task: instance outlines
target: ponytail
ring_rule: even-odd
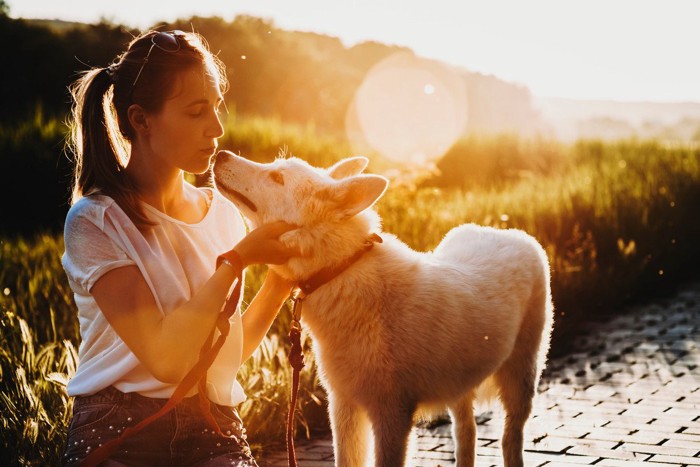
[[[73,103],[70,125],[71,129],[69,145],[74,158],[74,173],[71,200],[72,205],[84,196],[99,193],[111,196],[140,229],[153,224],[146,216],[141,206],[133,183],[124,170],[128,162],[130,145],[122,135],[117,124],[115,111],[112,104],[114,75],[111,67],[88,70],[70,87]]]

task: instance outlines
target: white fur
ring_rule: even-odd
[[[496,387],[507,416],[502,444],[505,466],[522,466],[523,427],[528,418],[549,343],[552,318],[548,259],[536,239],[519,230],[501,230],[469,224],[452,229],[433,252],[418,253],[389,233],[381,233],[383,240],[349,269],[304,299],[302,320],[311,333],[321,381],[327,391],[337,466],[365,466],[370,427],[374,433],[375,466],[404,466],[408,439],[418,408],[448,407],[452,418],[458,466],[474,466],[476,431],[472,406],[480,386]],[[279,159],[270,164],[257,164],[227,153],[219,154],[214,169],[217,188],[239,206],[254,226],[276,220],[294,222],[301,227],[282,236],[285,243],[298,245],[306,255],[274,269],[288,278],[302,280],[326,266],[336,264],[351,256],[372,231],[380,234],[380,218],[370,207],[386,190],[387,180],[376,175],[360,174],[368,162],[365,158],[349,158],[324,171],[295,158]],[[254,213],[231,189],[243,194],[258,208]]]

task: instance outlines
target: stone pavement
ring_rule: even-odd
[[[529,466],[571,466],[575,465],[634,466],[642,464],[674,466],[700,465],[700,310],[700,282],[688,284],[675,298],[632,309],[606,323],[587,325],[568,356],[551,360],[542,378],[532,415],[525,428],[525,464]],[[412,432],[412,450],[409,465],[417,467],[455,466],[449,420],[445,419],[431,427],[417,426]],[[478,415],[477,466],[502,466],[500,443],[504,416],[499,409]],[[299,467],[333,466],[332,441],[329,437],[296,444]],[[285,451],[257,460],[261,466],[287,466]]]

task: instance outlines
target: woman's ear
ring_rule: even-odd
[[[149,128],[148,123],[148,119],[145,110],[141,106],[136,104],[131,104],[128,109],[128,119],[131,126],[137,134],[138,133],[147,132]]]

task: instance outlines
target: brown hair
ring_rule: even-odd
[[[135,103],[150,112],[159,112],[174,88],[178,73],[196,66],[203,66],[208,73],[216,77],[223,94],[228,84],[223,63],[211,53],[203,37],[196,33],[170,32],[180,44],[178,50],[170,52],[153,45],[153,36],[162,32],[152,30],[138,36],[131,41],[126,51],[115,59],[109,67],[86,70],[70,87],[73,103],[70,121],[71,133],[68,143],[74,159],[74,175],[71,204],[75,204],[82,196],[99,193],[111,196],[140,229],[152,225],[146,216],[140,203],[135,185],[124,170],[129,160],[131,143],[134,133],[128,118],[128,108]]]

